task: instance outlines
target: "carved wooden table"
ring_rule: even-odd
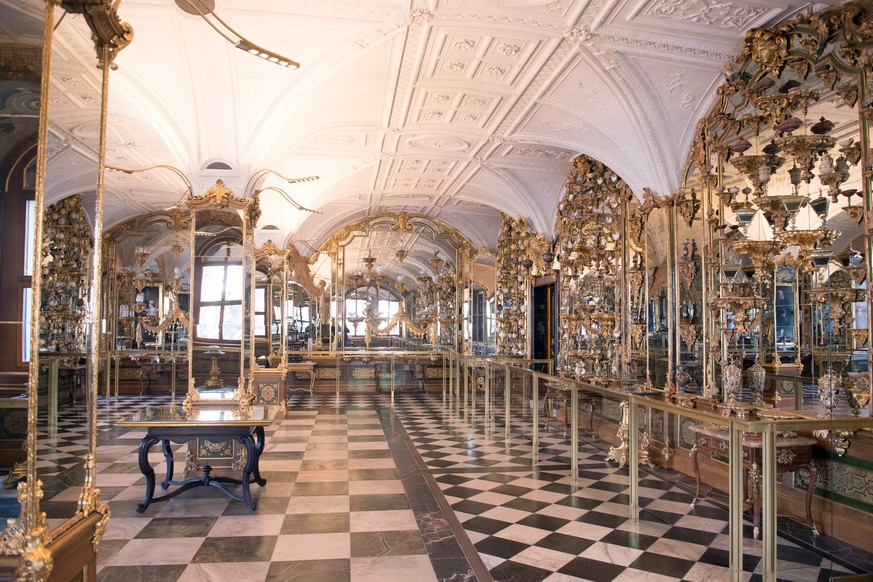
[[[811,472],[806,497],[806,519],[816,536],[817,529],[811,515],[811,503],[817,476],[816,468],[812,465],[812,447],[818,442],[811,437],[779,435],[775,438],[776,456],[776,469],[779,473],[806,468]],[[754,538],[758,539],[760,531],[761,497],[762,438],[760,434],[743,434],[743,466],[745,478],[743,495],[744,511],[752,510],[754,529]],[[698,457],[701,452],[713,456],[728,456],[730,434],[726,427],[708,424],[698,424],[687,427],[695,434],[695,443],[690,454],[696,480],[695,504],[701,497],[701,480]]]
[[[256,507],[248,488],[252,481],[263,487],[266,483],[259,473],[259,459],[264,447],[264,427],[270,426],[280,410],[280,406],[262,406],[236,407],[198,407],[187,409],[180,406],[148,407],[118,422],[118,426],[133,427],[148,430],[139,447],[138,459],[140,470],[146,478],[146,489],[143,501],[136,506],[136,511],[141,513],[152,503],[166,501],[193,487],[204,486],[216,487],[232,499],[242,501],[253,511]],[[240,479],[211,476],[212,467],[207,464],[203,468],[204,477],[194,477],[178,481],[173,480],[174,467],[173,454],[170,442],[185,443],[197,438],[236,439],[245,447],[246,455]],[[166,491],[172,485],[179,488],[155,498],[155,472],[148,459],[149,449],[158,442],[162,442],[162,448],[166,463],[166,476],[160,487]],[[240,493],[234,492],[227,484],[241,485]]]
[[[547,429],[553,417],[556,417],[555,410],[563,410],[564,416],[565,433],[570,424],[569,414],[571,413],[571,389],[568,384],[556,381],[546,381],[546,392],[544,398],[544,411],[547,419],[545,428]],[[578,394],[578,404],[580,408],[584,406],[588,408],[588,430],[593,432],[593,421],[595,405],[595,399],[600,396],[592,392],[579,389]]]
[[[313,393],[315,378],[315,361],[302,361],[300,362],[288,362],[284,363],[283,368],[285,374],[290,373],[307,373],[310,379],[309,390],[309,394]],[[287,382],[286,385],[286,393],[297,389],[288,388]]]
[[[171,357],[169,360],[157,361],[152,360],[140,362],[139,378],[141,385],[140,395],[151,393],[151,382],[160,380],[164,372],[170,372],[169,390],[175,395],[175,389],[178,370],[184,368],[187,377],[187,358],[177,361],[175,357]]]

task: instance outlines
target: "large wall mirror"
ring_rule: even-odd
[[[471,253],[470,242],[455,229],[423,216],[385,213],[348,226],[333,236],[320,247],[321,255],[312,267],[317,277],[330,273],[332,323],[323,327],[323,338],[330,338],[328,345],[337,350],[364,349],[397,345],[413,349],[444,347],[457,351],[464,341],[462,303]]]
[[[266,293],[266,287],[252,284],[258,279],[253,244],[252,225],[259,217],[258,198],[239,198],[220,181],[201,196],[188,196],[186,203],[191,212],[190,316],[191,328],[189,346],[189,395],[194,398],[203,390],[235,389],[242,393],[250,371],[256,364],[256,340],[259,330],[255,316],[259,310],[262,315],[267,304],[267,295],[260,296],[259,289]]]
[[[37,158],[33,172],[35,194],[24,229],[30,233],[32,263],[28,256],[21,282],[30,270],[30,284],[20,287],[22,314],[25,302],[30,301],[29,335],[22,324],[21,355],[28,360],[26,462],[19,487],[20,515],[4,529],[0,545],[3,553],[2,566],[16,569],[16,576],[67,579],[82,569],[94,572],[94,558],[108,515],[108,506],[99,501],[95,485],[96,409],[101,347],[102,252],[99,243],[103,226],[103,163],[109,71],[115,52],[129,43],[130,28],[120,23],[110,5],[66,3],[59,9],[52,3],[27,2],[0,6],[8,21],[28,29],[26,36],[43,38]],[[76,408],[83,430],[74,437],[57,431],[59,405]],[[64,540],[84,534],[93,539],[90,552],[67,553]],[[71,438],[80,454],[61,454],[72,446]],[[54,555],[42,552],[39,548],[52,547]]]
[[[464,298],[464,342],[469,354],[494,354],[497,350],[496,309],[497,257],[488,250],[480,249],[471,260],[469,271],[469,280]]]

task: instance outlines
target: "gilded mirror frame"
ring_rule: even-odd
[[[345,329],[345,296],[355,269],[347,264],[346,249],[355,239],[368,237],[371,232],[385,228],[401,233],[412,233],[417,227],[429,234],[434,241],[443,240],[454,250],[454,255],[447,261],[434,257],[430,260],[433,273],[439,272],[438,265],[447,266],[453,270],[451,274],[451,303],[455,312],[462,301],[464,287],[474,249],[468,238],[455,228],[425,215],[387,212],[365,218],[344,227],[335,233],[319,246],[318,251],[331,258],[331,301],[337,306],[335,315],[331,322],[334,330]],[[452,350],[457,351],[462,348],[463,328],[461,318],[458,314],[425,324],[414,322],[414,314],[404,314],[406,326],[415,333],[434,337],[438,334],[450,333]],[[346,351],[344,334],[334,333],[330,339],[331,351]],[[427,283],[420,276],[416,293]],[[435,350],[438,341],[432,341]],[[371,328],[366,323],[368,333]]]
[[[37,469],[37,438],[38,390],[40,375],[39,350],[42,277],[34,275],[32,283],[31,324],[30,342],[31,356],[28,374],[28,417],[26,478],[18,487],[21,510],[19,517],[10,521],[0,537],[0,570],[12,570],[18,579],[44,580],[52,576],[65,580],[82,571],[93,572],[97,550],[109,517],[109,506],[99,500],[95,479],[97,389],[102,337],[94,323],[87,347],[90,354],[87,366],[87,401],[89,432],[88,453],[84,458],[85,480],[75,515],[53,530],[49,530],[45,515],[40,509],[42,487]],[[96,63],[102,74],[96,176],[93,239],[98,242],[102,235],[103,221],[104,165],[109,76],[116,53],[130,43],[132,28],[119,20],[109,0],[56,2],[45,2],[40,109],[36,171],[35,213],[35,240],[43,240],[43,216],[45,212],[49,106],[56,5],[60,5],[67,12],[82,15],[89,28],[96,53]],[[87,304],[91,314],[102,314],[102,260],[101,245],[95,244],[90,267],[90,292]],[[41,245],[34,245],[34,274],[42,273],[43,257]],[[84,535],[90,542],[91,553],[84,553],[73,545]]]

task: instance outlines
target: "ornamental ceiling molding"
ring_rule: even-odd
[[[502,158],[507,159],[515,157],[519,157],[529,159],[541,159],[564,160],[572,158],[574,154],[568,151],[550,148],[514,147]]]
[[[480,22],[492,24],[498,24],[529,29],[535,29],[559,33],[566,27],[563,24],[537,19],[503,16],[491,14],[484,14],[480,12],[470,12],[462,13],[454,12],[452,13],[437,13],[433,15],[430,20],[431,23],[438,23],[441,21],[464,22]]]
[[[506,185],[513,189],[520,204],[508,208],[505,203],[494,207],[502,213],[506,211],[513,212],[529,217],[528,219],[537,230],[547,230],[549,219],[547,215],[553,209],[546,209],[540,202],[541,198],[534,189],[534,185],[521,178],[511,167],[493,164],[488,165],[483,164],[483,171],[487,169],[502,179]]]
[[[632,160],[636,153],[629,150],[624,139],[601,122],[600,118],[592,115],[585,109],[574,106],[564,101],[551,98],[540,98],[537,103],[550,107],[571,115],[589,125],[610,139],[613,145]],[[567,144],[562,147],[573,150],[578,150],[581,144],[577,141],[561,138],[560,142],[549,139],[549,145],[553,146]],[[532,132],[519,133],[515,137],[520,140],[526,135],[535,135],[539,137],[546,135],[553,136],[556,132],[553,129],[552,134],[536,134]],[[578,132],[584,135],[584,131]],[[568,131],[574,128],[567,128]]]
[[[180,124],[181,116],[177,116],[164,102],[158,99],[158,95],[150,86],[143,83],[137,78],[132,75],[127,67],[120,67],[112,73],[116,77],[112,81],[130,85],[124,92],[128,96],[135,95],[138,101],[138,107],[152,111],[148,118],[154,122],[161,121],[156,123],[154,128],[157,134],[165,137],[165,142],[169,148],[172,156],[178,160],[186,160],[185,163],[177,164],[183,167],[192,165],[191,153],[195,151],[193,145],[186,137],[186,131]],[[148,174],[140,174],[141,177]]]
[[[491,99],[499,97],[513,96],[516,93],[511,85],[498,85],[466,78],[462,79],[449,81],[431,77],[422,80],[416,83],[416,88],[431,90],[438,89],[432,94],[455,94],[462,93],[462,97],[470,97],[474,98],[483,96]],[[468,95],[472,92],[485,95]],[[475,111],[485,111],[479,108]]]
[[[614,32],[610,34],[600,33],[592,35],[591,43],[607,43],[636,49],[641,52],[656,53],[668,52],[689,57],[695,57],[706,61],[731,62],[737,57],[735,52],[728,50],[713,50],[712,47],[697,43],[688,43],[682,44],[666,43],[655,40],[649,35]]]
[[[765,13],[767,9],[760,6],[754,6],[721,0],[657,0],[645,9],[644,14],[650,17],[700,24],[726,29],[743,30],[753,21]]]
[[[529,110],[532,103],[541,93],[544,86],[553,81],[556,72],[566,67],[576,56],[576,52],[572,50],[574,46],[564,38],[554,49],[552,53],[524,90],[516,99],[493,133],[499,135],[511,135],[513,129],[517,123]]]
[[[429,12],[419,9],[419,17],[412,18],[406,33],[406,40],[396,79],[395,95],[387,124],[389,128],[400,128],[404,127],[415,89],[416,73],[419,69],[419,63],[424,61],[422,52],[427,50],[427,42],[421,42],[427,38],[427,25],[425,17]],[[400,137],[400,132],[389,131],[385,135],[381,151],[387,153],[397,151],[397,147]]]
[[[245,145],[249,159],[264,159],[267,166],[279,164],[283,153],[293,146],[284,141],[289,124],[299,125],[293,117],[295,110],[287,104],[289,95],[294,95],[294,102],[304,102],[321,89],[324,80],[330,80],[342,68],[347,66],[350,58],[356,58],[363,48],[370,49],[370,40],[363,47],[358,41],[362,38],[357,36],[357,40],[347,40],[318,59],[318,67],[303,67],[295,72],[284,85],[276,90],[274,99],[264,106],[260,119],[253,123]],[[401,65],[397,78],[397,96],[403,86],[411,87],[413,79],[409,78],[414,70],[411,65],[406,65],[407,54],[413,51],[416,43],[407,41],[400,61]],[[369,39],[378,42],[391,44],[399,36],[412,37],[403,24],[398,24],[393,28],[386,30],[374,30],[369,33]],[[396,105],[393,109],[388,127],[402,127],[406,110],[395,116]],[[387,136],[397,135],[389,130],[386,134],[385,144],[392,140]],[[324,128],[320,126],[312,129],[311,133],[323,132]],[[384,127],[373,129],[384,131]]]
[[[685,151],[684,144],[672,147],[672,163],[667,163],[663,153],[673,143],[669,138],[659,142],[656,136],[668,136],[669,133],[661,121],[662,103],[652,95],[649,89],[651,85],[648,79],[640,79],[637,68],[630,65],[619,52],[613,56],[625,74],[613,75],[615,82],[624,87],[624,91],[615,91],[617,95],[625,95],[637,118],[638,125],[650,147],[646,148],[646,156],[654,162],[652,170],[665,180],[672,176],[674,184],[661,183],[654,187],[668,191],[673,190],[678,183],[677,169],[682,165],[683,160],[678,158],[678,151]],[[608,59],[604,53],[591,54],[592,59]],[[628,77],[634,81],[635,86],[631,85]],[[604,68],[608,71],[609,67],[604,63]],[[644,103],[639,100],[640,95],[644,99]]]
[[[596,17],[601,16],[601,11],[605,6],[608,10],[607,0],[593,0],[587,4],[581,16],[577,19],[576,26],[583,27],[591,27]]]

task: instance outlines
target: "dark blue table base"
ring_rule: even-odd
[[[264,447],[264,427],[241,426],[230,426],[180,427],[170,426],[155,426],[149,428],[139,447],[138,459],[140,470],[146,478],[146,491],[143,501],[136,506],[136,511],[142,513],[150,504],[168,500],[194,487],[207,486],[216,487],[232,499],[245,502],[252,512],[255,508],[255,504],[251,497],[249,485],[253,482],[263,487],[266,483],[259,473],[259,459]],[[237,440],[245,447],[247,455],[240,479],[228,477],[210,477],[212,469],[208,464],[203,467],[203,477],[194,477],[179,481],[173,481],[174,463],[170,442],[185,443],[198,438],[220,439],[233,438]],[[167,466],[166,477],[161,483],[161,488],[167,490],[171,486],[179,488],[155,498],[155,473],[148,460],[148,454],[152,446],[159,442],[163,443],[162,447]],[[241,485],[241,495],[235,492],[225,484]]]

